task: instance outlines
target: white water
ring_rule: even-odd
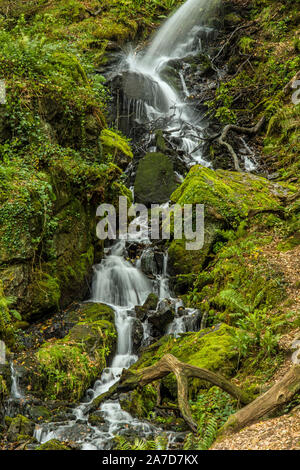
[[[127,63],[130,73],[127,82],[136,81],[136,87],[125,86],[125,91],[130,89],[127,104],[128,116],[134,111],[137,123],[150,122],[163,118],[167,123],[164,129],[168,131],[171,137],[179,139],[182,143],[177,146],[187,155],[186,165],[191,166],[198,163],[204,166],[212,166],[203,157],[201,148],[197,149],[201,140],[196,135],[201,136],[206,125],[203,121],[203,116],[199,116],[186,101],[189,94],[182,71],[178,74],[182,85],[182,93],[176,91],[164,76],[164,69],[170,60],[177,59],[200,52],[202,47],[200,36],[208,36],[213,30],[205,26],[205,21],[217,3],[210,0],[189,0],[182,6],[165,23],[158,32],[149,48],[144,55],[131,52],[127,58]]]
[[[137,359],[132,350],[132,325],[133,319],[132,310],[134,306],[143,304],[150,292],[157,290],[161,302],[165,297],[170,298],[169,281],[167,270],[167,254],[164,258],[162,274],[156,276],[156,283],[149,280],[140,270],[141,260],[134,266],[125,259],[125,240],[119,240],[110,250],[101,263],[95,266],[92,290],[92,301],[106,303],[115,310],[115,323],[118,335],[117,350],[111,365],[103,371],[101,377],[87,393],[90,399],[89,403],[82,403],[73,411],[77,421],[43,424],[35,429],[35,436],[38,441],[43,443],[51,439],[76,440],[82,449],[105,449],[116,434],[121,434],[125,428],[135,430],[138,436],[151,437],[160,430],[147,423],[139,421],[123,410],[117,400],[104,401],[99,410],[105,421],[102,427],[94,427],[87,423],[89,405],[94,399],[109,390],[119,379],[124,368],[129,368]],[[142,59],[130,53],[128,60],[130,70],[148,79],[148,83],[154,84],[150,92],[150,100],[142,99],[134,100],[136,119],[141,121],[145,116],[150,120],[168,116],[169,120],[168,129],[173,131],[173,137],[181,138],[181,147],[191,158],[191,164],[198,162],[204,165],[210,165],[202,159],[201,151],[192,153],[199,144],[199,140],[192,136],[194,126],[200,132],[202,128],[199,118],[180,96],[161,76],[161,71],[170,58],[183,57],[194,50],[195,38],[199,31],[204,32],[208,29],[201,25],[207,15],[211,2],[207,0],[188,0],[162,27],[152,45]],[[189,320],[197,313],[187,309],[184,316],[177,315],[174,321],[169,327],[169,333],[176,335],[187,331]],[[147,225],[137,217],[136,222],[143,226],[140,233],[132,242],[149,244]],[[143,325],[144,331],[144,340],[150,337],[151,329],[146,319]],[[182,303],[176,299],[170,299],[177,312]],[[187,95],[188,91],[182,74],[183,95]],[[201,50],[201,37],[198,41],[198,50]],[[78,426],[84,426],[79,434]],[[129,97],[129,112],[132,103]]]
[[[12,360],[10,364],[11,374],[11,382],[12,380],[11,389],[11,398],[14,399],[19,399],[23,398],[18,382],[18,378],[17,373],[14,367],[13,361]]]

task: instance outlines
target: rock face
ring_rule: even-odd
[[[149,153],[139,162],[134,187],[136,201],[144,204],[148,206],[153,203],[161,204],[168,201],[172,193],[176,188],[175,175],[171,158],[161,153]]]

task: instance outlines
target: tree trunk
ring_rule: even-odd
[[[195,377],[207,381],[221,388],[238,400],[239,403],[246,404],[250,402],[247,395],[224,377],[220,375],[204,369],[181,362],[177,358],[170,354],[165,354],[158,362],[152,366],[133,372],[129,370],[125,370],[117,386],[112,388],[112,393],[121,392],[126,392],[135,389],[139,386],[142,387],[166,376],[173,372],[177,380],[178,396],[178,405],[181,412],[182,416],[191,429],[195,432],[197,431],[197,426],[192,417],[188,402],[188,378]],[[100,396],[100,401],[109,397],[105,393],[102,399]],[[96,399],[98,404],[99,406],[99,399]]]
[[[180,361],[171,354],[165,354],[158,362],[151,366],[137,371],[125,370],[124,371],[119,382],[112,387],[108,392],[95,399],[89,407],[89,411],[95,411],[103,401],[108,399],[113,395],[117,393],[127,392],[146,385],[160,379],[173,372],[177,380],[178,398],[178,406],[182,416],[193,432],[197,432],[197,425],[192,417],[188,401],[188,379],[193,377],[201,379],[219,387],[226,392],[238,400],[239,404],[247,405],[230,417],[220,431],[220,437],[225,434],[237,432],[244,427],[258,420],[291,400],[296,393],[300,390],[300,365],[294,365],[285,376],[265,393],[250,403],[247,394],[224,377],[211,371],[187,364]]]
[[[240,410],[229,418],[223,427],[220,432],[220,436],[236,432],[260,419],[264,416],[274,411],[290,401],[293,397],[300,389],[300,365],[294,365],[281,380],[274,385],[268,391]]]

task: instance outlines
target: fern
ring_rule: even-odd
[[[184,445],[184,450],[208,450],[216,439],[218,428],[218,422],[216,418],[212,417],[207,421],[204,413],[199,420],[198,431],[198,436],[194,436],[193,434],[188,434],[185,440]]]
[[[114,450],[133,450],[137,451],[148,450],[165,450],[168,444],[168,440],[165,434],[157,436],[154,440],[148,440],[140,438],[137,438],[132,442],[128,440],[122,436],[116,436],[115,440],[117,441],[117,445]]]

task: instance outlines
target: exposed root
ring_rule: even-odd
[[[236,153],[233,148],[226,140],[228,134],[231,130],[235,131],[239,133],[243,133],[251,135],[256,135],[265,123],[265,116],[263,116],[258,123],[254,126],[250,128],[243,127],[235,125],[230,124],[225,126],[220,137],[218,139],[218,143],[222,146],[226,147],[230,153],[233,159],[234,165],[236,171],[241,172],[241,168],[240,167],[238,158]]]

